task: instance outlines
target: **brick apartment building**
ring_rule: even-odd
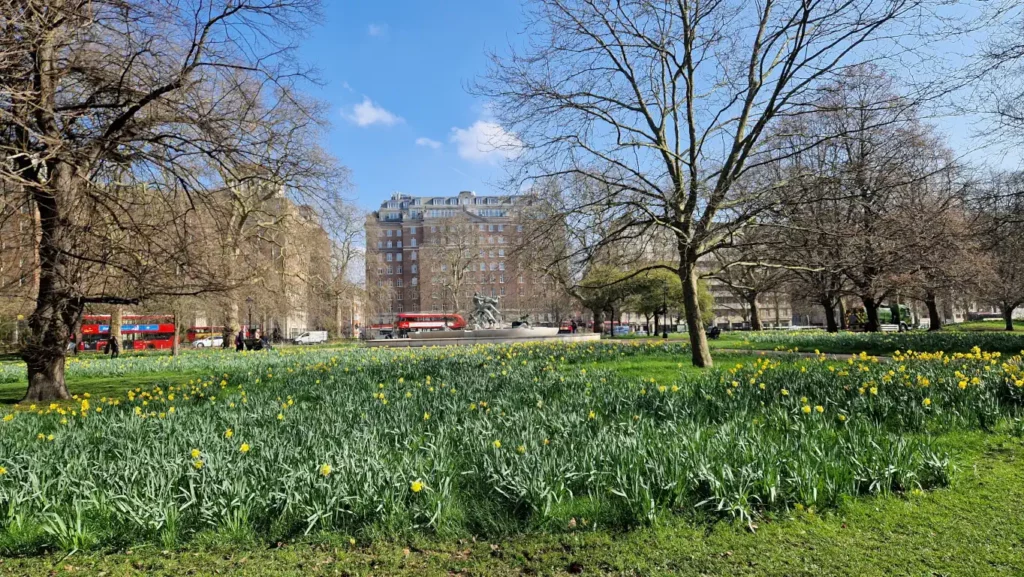
[[[443,197],[418,197],[396,193],[366,219],[366,277],[367,285],[366,322],[378,324],[392,323],[398,312],[467,312],[474,292],[499,298],[506,323],[528,314],[533,322],[557,322],[562,307],[552,283],[531,268],[527,256],[523,219],[528,217],[535,200],[528,196],[477,196],[474,192],[462,191],[458,195]]]

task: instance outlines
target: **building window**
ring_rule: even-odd
[[[390,240],[386,242],[386,248],[391,249],[389,248],[393,248],[393,244]]]
[[[480,271],[486,271],[487,269],[486,263],[482,262],[480,264]]]
[[[499,233],[504,231],[504,225],[500,225],[499,223],[498,228]]]
[[[505,243],[505,239],[503,236],[499,236],[498,238],[498,242],[499,244],[503,244]]]
[[[495,229],[495,225],[491,224],[488,225],[488,230],[489,232],[493,232]]]
[[[402,235],[402,231],[401,229],[397,229],[396,231],[396,235],[397,237],[401,237]]]
[[[504,276],[505,275],[500,275],[499,278],[499,284],[504,284],[505,281]]]
[[[516,232],[523,232],[523,226],[521,225],[517,225],[516,228]]]
[[[388,237],[392,237],[393,235],[393,230],[389,229],[386,232],[386,236]]]
[[[403,246],[402,241],[397,241],[396,244],[396,248],[402,248]]]
[[[403,268],[402,266],[398,266],[397,269],[397,273],[398,275],[402,275],[403,273]]]
[[[417,247],[417,240],[415,237],[411,239],[410,244],[411,247]]]
[[[411,260],[417,260],[417,253],[416,251],[412,251],[411,254]]]
[[[396,281],[396,286],[399,287],[403,287],[403,280],[402,278],[398,278]],[[399,299],[401,299],[401,293],[399,293]]]
[[[396,256],[395,260],[398,262],[402,262],[403,258],[403,257],[402,253],[396,253],[395,258]]]
[[[382,249],[383,247],[383,241],[378,241],[377,246],[378,249]]]
[[[410,227],[410,234],[415,235],[417,230],[416,227]]]
[[[417,274],[418,272],[418,266],[417,264],[413,264],[411,267],[411,271],[413,274]]]
[[[478,226],[478,230],[482,232],[483,231],[485,230],[485,225],[483,224],[479,224]]]
[[[411,286],[418,286],[418,277],[412,277],[411,282]]]
[[[437,231],[437,227],[435,226],[431,226],[430,228],[430,232],[432,233],[436,233]]]
[[[506,270],[505,269],[505,264],[503,261],[498,263],[498,269],[502,271]]]
[[[503,295],[503,297],[506,293],[505,288],[506,287],[502,286],[500,288],[500,295]]]
[[[391,262],[393,261],[393,257],[392,253],[387,253],[386,258],[387,262]]]
[[[521,274],[518,278],[518,283],[523,284],[524,282],[524,278]]]
[[[488,244],[494,244],[494,237],[488,237],[487,240]]]
[[[504,249],[499,249],[498,252],[498,256],[503,258],[504,256],[505,258],[505,253]]]
[[[388,275],[392,275],[393,273],[393,267],[389,266],[387,268],[387,273]]]
[[[446,272],[448,269],[448,268],[447,264],[442,264],[440,265],[440,269],[442,272]]]
[[[402,312],[404,311],[404,307],[403,303],[399,302],[398,304],[397,302],[397,312]]]

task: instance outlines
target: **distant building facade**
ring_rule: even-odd
[[[366,218],[366,323],[390,324],[400,312],[445,312],[466,313],[474,293],[500,298],[502,314],[507,322],[529,314],[533,322],[554,322],[558,314],[547,301],[555,286],[531,267],[524,249],[528,244],[524,234],[523,220],[533,208],[534,198],[526,196],[478,196],[472,191],[463,191],[454,196],[420,197],[396,193]]]

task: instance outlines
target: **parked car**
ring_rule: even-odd
[[[193,348],[205,348],[209,347],[214,348],[223,346],[223,337],[219,336],[214,337],[208,337],[194,340],[192,344]]]
[[[631,327],[623,325],[616,325],[613,329],[613,336],[621,336],[628,335],[632,333]]]
[[[307,331],[294,338],[293,341],[296,344],[309,344],[326,343],[328,339],[328,335],[327,331]]]

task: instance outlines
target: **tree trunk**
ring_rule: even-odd
[[[227,309],[227,318],[225,324],[225,348],[233,347],[236,335],[240,329],[239,310],[239,305],[234,296],[229,294],[229,303]]]
[[[827,298],[824,298],[819,301],[824,310],[827,332],[832,333],[837,333],[839,329],[837,324],[835,308],[831,300]]]
[[[70,168],[63,163],[56,162],[47,184],[31,187],[31,193],[39,214],[38,268],[39,282],[35,308],[28,322],[29,335],[22,350],[22,358],[26,362],[28,386],[24,401],[47,401],[70,398],[65,382],[65,359],[71,331],[81,317],[83,302],[75,294],[77,275],[70,265],[64,248],[73,241],[63,236],[67,234],[57,199],[51,190],[60,190],[71,195],[73,185]]]
[[[1002,314],[1005,324],[1005,331],[1014,331],[1013,316],[1013,312],[1016,307],[1006,305],[1001,307]]]
[[[603,333],[604,311],[596,307],[593,311],[593,327],[592,331],[599,334]]]
[[[761,331],[762,327],[756,295],[747,299],[748,304],[750,308],[750,321],[751,329],[755,331]]]
[[[713,367],[713,362],[705,334],[699,306],[698,279],[695,263],[686,263],[685,267],[679,272],[683,291],[683,302],[691,348],[693,365],[699,367]]]
[[[878,314],[879,305],[875,301],[873,297],[862,297],[862,301],[864,305],[867,318],[865,329],[866,332],[878,332],[881,330]]]
[[[939,331],[942,327],[942,320],[937,305],[935,293],[927,292],[924,301],[928,310],[929,320],[929,331]]]
[[[173,321],[174,331],[172,343],[172,349],[171,351],[172,357],[178,357],[180,350],[179,342],[180,338],[180,328],[178,311],[175,310],[172,317]]]
[[[121,308],[117,307],[112,311],[109,327],[109,335],[108,340],[117,342],[119,346],[118,350],[120,350],[120,346],[122,343],[122,335],[121,328],[123,316],[123,312]]]
[[[848,330],[849,326],[847,316],[847,312],[844,300],[843,300],[841,296],[838,300],[840,330]]]

